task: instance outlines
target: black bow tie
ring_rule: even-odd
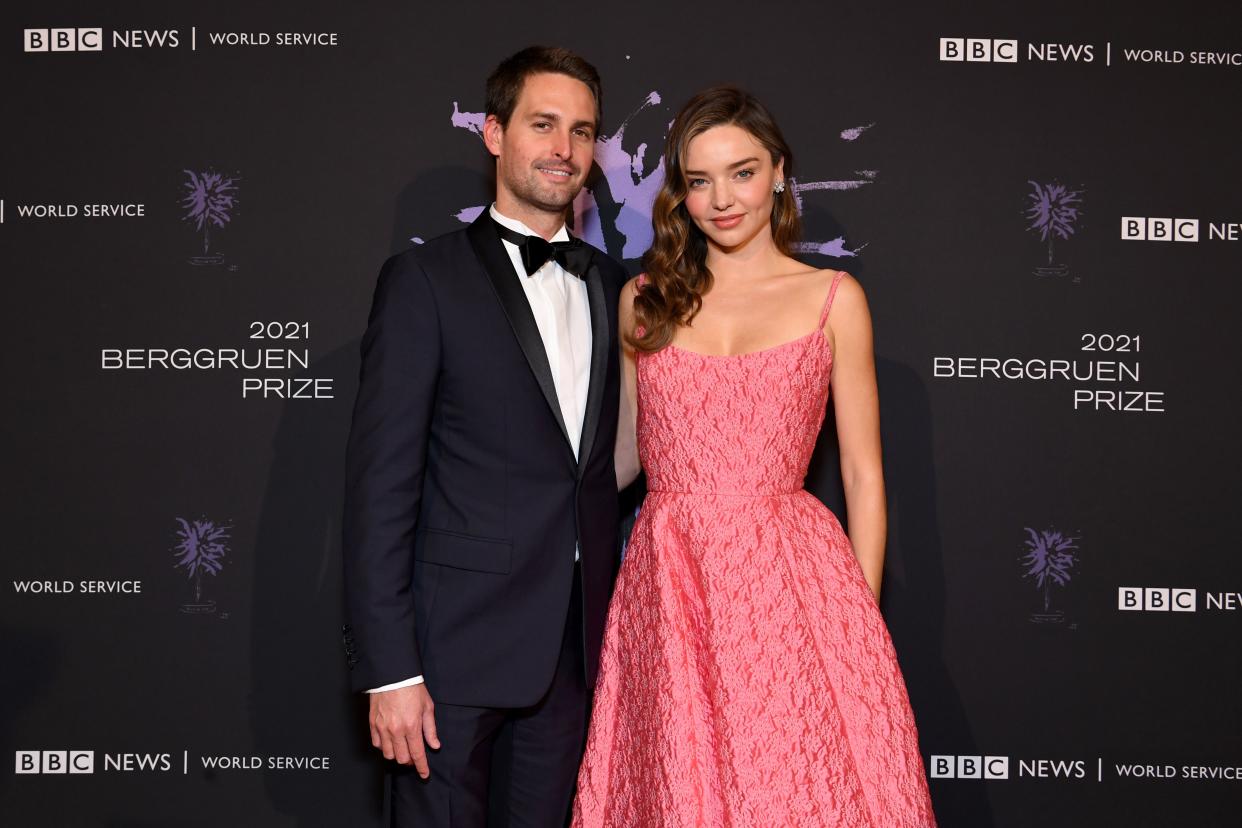
[[[517,246],[528,276],[533,274],[551,259],[555,260],[566,272],[583,279],[592,258],[592,249],[577,238],[572,238],[568,241],[549,242],[539,236],[529,236],[506,227],[492,219],[501,238]]]

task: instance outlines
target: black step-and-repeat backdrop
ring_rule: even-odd
[[[672,113],[698,88],[737,81],[771,105],[798,157],[793,184],[804,214],[806,262],[851,270],[866,288],[874,314],[891,525],[884,607],[910,688],[937,813],[943,826],[1226,826],[1242,821],[1241,584],[1236,515],[1242,500],[1238,323],[1242,253],[1242,31],[1236,6],[1048,6],[726,3],[704,8],[650,0],[609,3],[302,3],[6,4],[0,34],[4,89],[0,192],[4,385],[2,615],[0,824],[64,826],[373,826],[381,821],[382,763],[370,749],[360,700],[348,694],[339,635],[342,466],[362,333],[378,266],[386,256],[468,222],[489,202],[489,161],[480,140],[483,79],[499,59],[533,42],[569,45],[597,64],[605,80],[605,121],[594,178],[577,203],[577,232],[634,268],[650,240],[649,205],[663,175],[659,155]],[[839,511],[842,506],[829,429],[808,484]]]

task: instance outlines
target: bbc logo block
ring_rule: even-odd
[[[94,774],[94,750],[83,751],[66,750],[58,751],[26,751],[18,750],[15,759],[15,774]]]
[[[929,776],[934,779],[973,779],[996,780],[1009,778],[1009,757],[1005,756],[953,755],[931,755],[929,766]]]
[[[1197,612],[1197,590],[1192,588],[1154,588],[1120,587],[1118,593],[1118,609],[1125,611],[1184,612]]]
[[[1199,220],[1186,218],[1121,217],[1121,240],[1199,242]]]
[[[55,52],[102,51],[103,40],[101,28],[79,28],[24,29],[24,52]]]
[[[940,61],[965,62],[985,62],[1016,63],[1018,59],[1018,41],[1011,39],[963,38],[940,38],[939,57]]]

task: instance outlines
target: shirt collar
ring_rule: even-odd
[[[502,225],[517,232],[542,238],[542,236],[529,228],[522,222],[500,214],[494,202],[489,208],[490,216]],[[569,241],[570,239],[566,226],[563,224],[550,241]]]

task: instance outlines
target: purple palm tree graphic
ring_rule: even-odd
[[[223,559],[227,554],[232,526],[219,524],[205,518],[190,522],[178,517],[177,521],[181,527],[176,533],[177,541],[174,547],[174,554],[177,558],[175,566],[186,570],[188,578],[194,579],[194,603],[182,608],[188,612],[206,612],[214,608],[214,602],[202,603],[202,575],[206,573],[214,576],[223,569]]]
[[[181,204],[186,210],[183,220],[194,224],[203,234],[203,255],[192,258],[190,263],[199,264],[218,263],[223,257],[210,255],[210,227],[214,225],[222,229],[231,219],[231,213],[237,202],[237,179],[213,171],[199,172],[184,170],[188,179],[183,185],[185,192]]]
[[[1026,229],[1037,233],[1042,241],[1048,242],[1048,266],[1036,269],[1037,275],[1066,275],[1069,267],[1054,265],[1054,242],[1056,238],[1067,240],[1075,233],[1075,224],[1081,216],[1082,190],[1073,190],[1059,183],[1043,184],[1028,180],[1033,189],[1028,195],[1029,204],[1025,216],[1032,222]]]
[[[1021,564],[1026,568],[1023,578],[1034,578],[1037,587],[1043,591],[1043,613],[1032,616],[1032,620],[1039,622],[1061,620],[1062,613],[1051,613],[1051,591],[1054,584],[1063,587],[1070,581],[1070,573],[1077,561],[1077,542],[1080,536],[1068,536],[1059,531],[1051,529],[1038,532],[1026,526],[1027,538],[1025,542],[1026,552]]]

